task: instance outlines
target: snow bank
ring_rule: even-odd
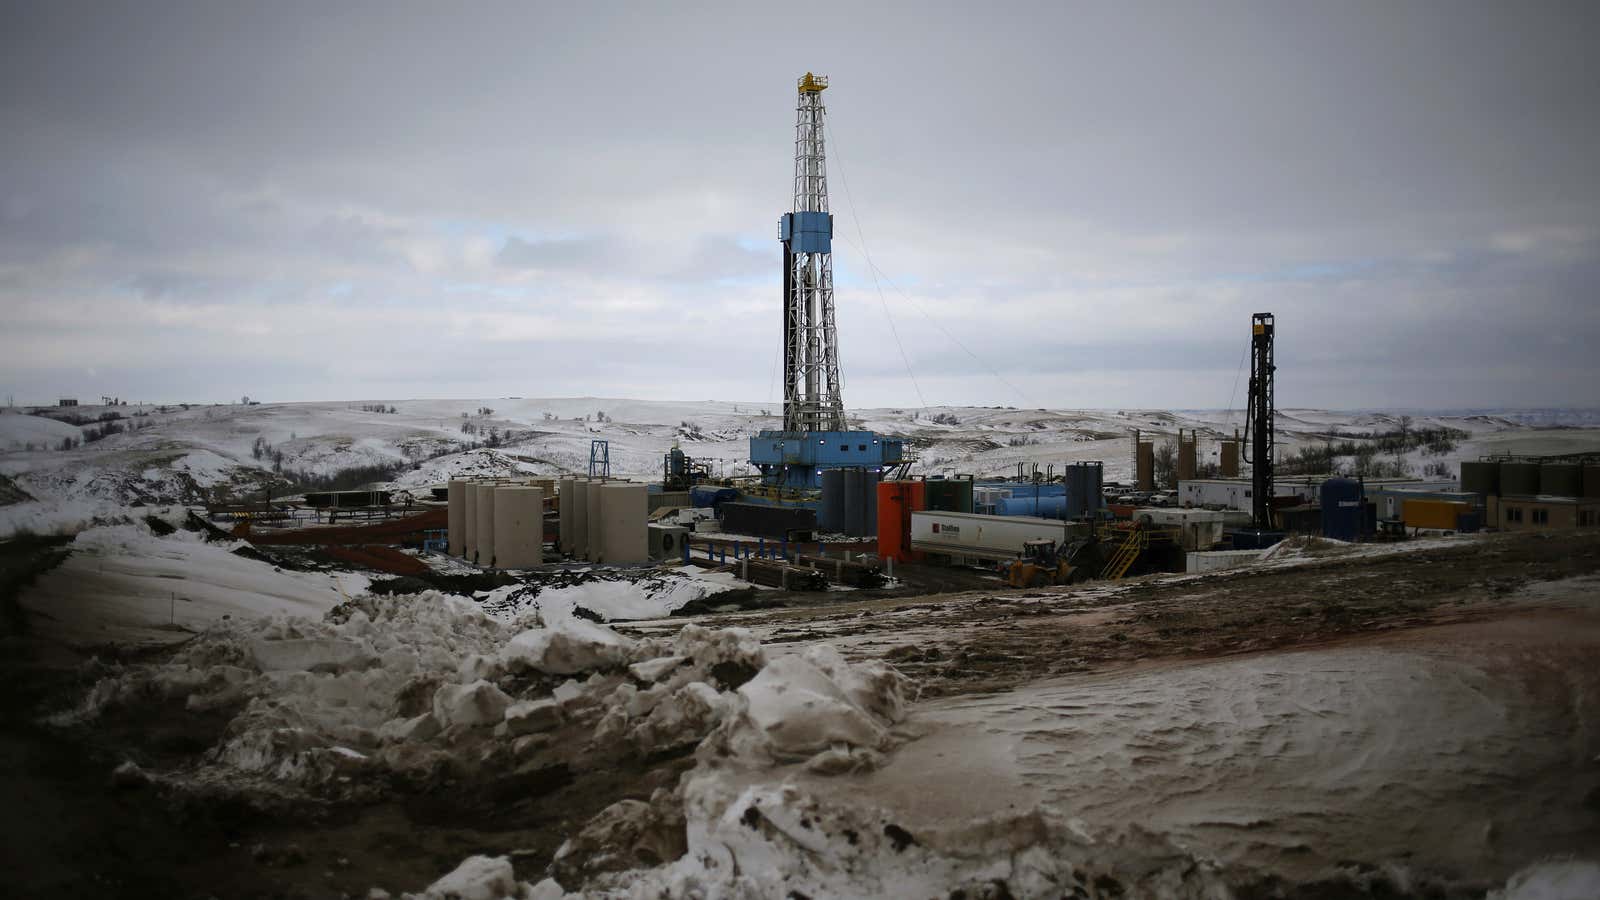
[[[370,583],[365,576],[349,573],[286,572],[234,553],[243,542],[207,543],[197,535],[181,530],[166,536],[155,536],[144,522],[91,527],[79,533],[70,546],[71,554],[61,565],[43,575],[19,597],[21,605],[34,615],[37,632],[68,643],[95,645],[113,641],[171,643],[223,621],[274,615],[320,616]]]
[[[554,575],[548,583],[510,585],[480,594],[479,600],[487,613],[503,621],[514,622],[536,612],[540,621],[549,622],[572,617],[582,611],[605,621],[631,621],[663,618],[690,603],[708,596],[746,586],[724,573],[702,574],[695,568],[691,571],[650,571],[637,574],[583,571]]]
[[[806,761],[814,771],[835,772],[876,766],[880,752],[891,747],[890,727],[904,715],[906,679],[886,664],[875,660],[851,666],[829,645],[815,645],[800,656],[773,660],[752,680],[738,689],[743,702],[740,716],[730,718],[720,737],[723,753],[763,764]]]
[[[512,864],[507,857],[480,856],[469,857],[454,870],[437,881],[420,894],[403,895],[410,900],[559,900],[565,893],[558,885],[547,879],[536,885],[516,880]]]
[[[1486,900],[1592,900],[1600,895],[1600,862],[1591,861],[1560,860],[1541,862],[1527,867],[1512,876],[1502,890],[1490,891]]]
[[[1211,898],[1231,896],[1217,869],[1159,838],[1135,829],[1115,835],[1090,835],[1065,818],[1037,811],[953,824],[936,832],[911,833],[866,801],[859,805],[829,804],[791,784],[742,785],[704,767],[688,778],[683,789],[688,852],[675,862],[647,870],[600,876],[589,884],[594,894],[612,890],[634,897],[736,898],[773,896],[1040,897],[1112,897]]]

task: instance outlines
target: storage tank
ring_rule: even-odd
[[[1600,464],[1586,464],[1583,468],[1583,497],[1592,499],[1600,497]]]
[[[1499,476],[1500,468],[1498,463],[1481,461],[1463,461],[1460,467],[1460,483],[1463,491],[1486,496],[1500,494]]]
[[[864,533],[865,494],[865,470],[858,468],[840,469],[843,475],[843,502],[839,530],[849,536],[858,537]]]
[[[476,561],[478,549],[477,544],[477,496],[476,491],[477,481],[466,481],[463,488],[463,557],[469,561]]]
[[[557,497],[557,509],[559,520],[557,551],[562,554],[570,553],[572,548],[572,529],[573,521],[571,508],[574,491],[573,484],[576,478],[570,476],[560,479]]]
[[[1065,516],[1074,519],[1097,517],[1104,503],[1103,490],[1103,466],[1100,462],[1072,463],[1066,467],[1067,483]]]
[[[476,498],[475,505],[477,552],[477,563],[481,566],[492,566],[495,547],[494,540],[494,497],[497,485],[490,483],[478,483],[473,487]]]
[[[1176,479],[1186,481],[1195,479],[1197,467],[1197,435],[1192,433],[1186,438],[1180,429],[1178,441],[1176,473]]]
[[[1577,497],[1583,494],[1583,474],[1581,465],[1573,463],[1545,463],[1540,466],[1540,484],[1539,493],[1543,495],[1566,497]]]
[[[909,536],[911,513],[925,506],[925,481],[888,481],[877,484],[877,525],[878,555],[880,559],[893,559],[903,562],[920,558],[920,554],[909,551]]]
[[[572,543],[570,554],[576,559],[586,559],[588,555],[589,540],[588,535],[588,494],[592,483],[586,478],[574,478],[570,510],[573,522],[571,539]]]
[[[1540,493],[1540,467],[1537,463],[1514,462],[1501,462],[1499,466],[1499,483],[1502,496],[1532,496]]]
[[[1220,441],[1219,466],[1219,476],[1225,478],[1233,478],[1239,476],[1239,442],[1234,440]]]
[[[520,486],[501,486],[494,491],[494,560],[498,568],[524,568],[542,565],[542,556],[544,519],[543,491],[540,487]]]
[[[1030,494],[997,500],[995,504],[996,514],[1002,516],[1026,516],[1056,519],[1066,519],[1067,499],[1065,495],[1035,497]]]
[[[1150,442],[1142,442],[1137,445],[1136,458],[1136,490],[1143,491],[1151,491],[1155,490],[1154,471],[1154,444]]]
[[[877,535],[877,486],[880,480],[880,473],[868,470],[864,474],[863,492],[864,496],[864,505],[861,537],[871,537]]]
[[[1361,483],[1353,479],[1341,478],[1329,478],[1323,482],[1320,489],[1322,536],[1341,541],[1352,542],[1359,539],[1363,529],[1364,515]]]
[[[821,531],[829,533],[840,533],[844,531],[844,509],[845,505],[844,490],[844,469],[830,468],[823,470],[821,478],[821,494],[818,512],[818,526]]]
[[[604,498],[599,510],[602,524],[601,554],[596,561],[611,565],[630,565],[647,563],[649,559],[647,487],[642,483],[610,482],[597,492]]]
[[[448,481],[447,490],[447,552],[452,556],[459,557],[463,555],[465,546],[465,480],[452,480]]]
[[[605,557],[604,534],[603,501],[604,488],[609,484],[602,480],[590,481],[586,497],[586,514],[585,519],[587,538],[585,559],[594,562],[601,562]]]

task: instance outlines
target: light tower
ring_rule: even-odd
[[[780,236],[784,251],[784,431],[843,431],[845,426],[841,395],[831,256],[832,217],[829,211],[825,153],[825,110],[821,94],[828,86],[827,78],[809,73],[799,79],[796,114],[793,209],[780,220]]]
[[[768,486],[806,491],[817,487],[823,469],[846,467],[878,471],[903,463],[904,441],[865,431],[848,431],[841,394],[831,248],[834,221],[829,211],[825,155],[825,111],[821,97],[828,84],[827,78],[808,72],[798,80],[792,210],[781,217],[779,235],[783,248],[783,316],[784,398],[782,431],[764,431],[750,439],[751,458]]]

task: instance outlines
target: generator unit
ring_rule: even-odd
[[[647,527],[648,535],[649,555],[651,559],[668,559],[680,556],[691,530],[686,526],[651,523]]]

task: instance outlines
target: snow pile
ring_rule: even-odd
[[[673,637],[634,640],[584,619],[569,618],[519,631],[486,615],[471,601],[435,592],[405,596],[363,596],[336,608],[320,621],[288,616],[223,624],[194,638],[162,663],[110,668],[75,712],[57,718],[60,724],[88,722],[112,712],[165,716],[174,705],[193,713],[232,712],[226,731],[195,772],[198,778],[353,795],[377,789],[382,780],[349,775],[386,773],[426,782],[447,770],[459,776],[492,775],[501,763],[520,760],[546,746],[577,754],[588,744],[615,758],[694,746],[745,703],[735,692],[767,663],[761,645],[748,631],[687,627]]]
[[[830,773],[875,768],[882,760],[881,753],[892,746],[891,726],[905,714],[907,680],[887,664],[877,660],[851,665],[830,645],[814,645],[801,656],[775,659],[738,691],[742,702],[739,715],[730,718],[717,737],[717,754],[763,765],[802,762],[812,771]]]
[[[598,877],[587,886],[595,893],[614,891],[637,897],[888,896],[1212,898],[1231,895],[1217,869],[1159,838],[1134,828],[1119,835],[1090,835],[1070,820],[1037,810],[948,825],[935,832],[912,833],[869,804],[828,803],[794,785],[766,783],[744,787],[704,767],[688,778],[683,789],[689,852],[670,865]]]
[[[1600,896],[1600,863],[1589,861],[1562,860],[1537,863],[1514,874],[1507,882],[1503,890],[1489,892],[1487,900],[1590,900]]]
[[[569,675],[587,671],[619,667],[626,657],[632,643],[610,629],[584,620],[568,618],[557,621],[547,627],[531,629],[518,634],[501,654],[501,661],[507,669],[530,668],[548,674]]]
[[[536,885],[516,880],[512,864],[507,857],[470,856],[454,870],[436,881],[420,894],[405,894],[406,900],[558,900],[566,893],[554,882],[547,879]]]
[[[533,613],[546,622],[587,614],[603,621],[632,621],[662,618],[697,600],[744,586],[727,573],[704,573],[692,566],[680,571],[651,570],[639,573],[588,571],[552,573],[543,583],[508,585],[480,594],[478,599],[487,613],[501,621],[516,622]]]

